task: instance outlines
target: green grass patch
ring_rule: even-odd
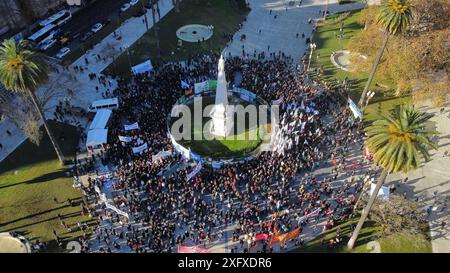
[[[323,68],[323,73],[321,79],[330,83],[335,86],[337,80],[341,82],[346,78],[353,83],[348,93],[354,101],[358,102],[368,78],[370,72],[351,72],[345,71],[334,66],[330,59],[331,53],[341,50],[345,50],[350,42],[351,38],[359,32],[362,31],[364,26],[358,23],[358,20],[361,15],[361,11],[354,11],[343,20],[338,20],[343,14],[336,14],[329,16],[322,26],[317,28],[313,41],[318,46],[314,51],[310,68]],[[393,84],[380,81],[376,75],[369,89],[375,91],[376,95],[372,100],[372,102],[380,101],[392,96],[390,90],[377,86],[377,82],[389,87]],[[317,74],[313,72],[312,77],[317,79]],[[342,37],[340,30],[342,26],[343,32]],[[337,21],[334,25],[332,21]],[[326,21],[331,22],[329,25]],[[364,52],[359,53],[364,54]]]
[[[126,75],[130,73],[130,62],[132,66],[150,59],[156,64],[162,61],[174,61],[185,60],[196,55],[206,53],[211,51],[220,52],[225,46],[228,40],[224,35],[233,34],[239,25],[247,15],[249,10],[242,6],[239,1],[219,0],[211,1],[201,0],[199,1],[182,1],[180,4],[180,12],[178,13],[173,9],[155,25],[158,29],[161,52],[161,59],[157,60],[157,41],[155,37],[153,28],[133,44],[129,50],[130,60],[128,58],[127,53],[124,53],[105,69],[104,74],[111,74]],[[214,34],[211,39],[201,43],[193,43],[183,42],[182,47],[178,50],[178,39],[175,32],[181,27],[188,24],[201,24],[214,26]]]
[[[373,252],[373,248],[368,243],[375,241],[379,243],[381,249],[381,253],[431,253],[432,251],[431,243],[426,234],[416,234],[398,233],[388,236],[382,236],[380,228],[372,221],[366,221],[356,242],[353,250],[348,250],[346,245],[350,236],[351,228],[352,224],[356,225],[359,218],[356,218],[339,224],[332,229],[326,231],[316,238],[304,245],[304,246],[294,250],[291,252],[298,253],[368,253]],[[336,238],[338,226],[341,230],[340,237],[345,239],[337,245],[330,247],[328,243],[331,240]]]
[[[7,232],[12,231],[19,232],[32,241],[38,239],[45,242],[50,242],[51,251],[62,251],[56,246],[52,232],[53,228],[65,242],[83,235],[76,227],[77,223],[91,220],[91,224],[95,223],[86,216],[81,216],[81,205],[71,207],[67,201],[68,197],[78,203],[82,200],[81,193],[72,187],[72,177],[68,176],[67,169],[60,165],[49,139],[45,134],[40,146],[36,146],[27,140],[22,144],[0,164],[0,232]],[[53,131],[66,157],[70,158],[74,156],[79,138],[79,134],[75,127],[54,122],[50,122]],[[57,216],[58,214],[62,215],[66,224],[74,227],[71,232],[62,226]],[[53,202],[54,197],[58,198],[58,203]]]
[[[257,149],[262,142],[262,129],[258,128],[253,129],[245,131],[240,134],[224,138],[219,138],[211,140],[200,140],[180,141],[180,144],[190,148],[193,152],[202,156],[216,158],[220,158],[243,157],[247,155]],[[201,131],[197,132],[201,134]]]

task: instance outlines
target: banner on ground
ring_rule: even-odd
[[[209,80],[207,81],[202,82],[198,83],[195,83],[194,88],[194,90],[195,94],[199,94],[207,91],[212,90],[217,88],[217,81],[215,80]]]
[[[124,125],[124,127],[125,131],[138,130],[140,129],[139,126],[138,122],[128,125]]]
[[[191,180],[194,177],[201,171],[202,167],[202,163],[201,162],[197,164],[197,165],[192,172],[187,175],[187,181]]]
[[[363,115],[362,112],[359,108],[353,101],[349,96],[348,100],[349,106],[355,118],[360,118],[361,120]]]
[[[178,146],[178,150],[184,159],[189,160],[191,158],[191,154],[190,150],[180,145]]]
[[[162,151],[157,154],[152,156],[152,161],[154,162],[168,157],[172,155],[172,151],[170,150],[166,151]]]
[[[151,60],[147,60],[147,61],[132,67],[132,73],[136,75],[137,74],[139,74],[152,71],[153,70],[153,66]]]
[[[123,216],[129,219],[129,217],[128,213],[125,212],[119,209],[115,206],[107,202],[104,204],[107,206],[105,207],[114,211],[118,214]]]
[[[269,236],[266,234],[257,234],[255,237],[256,241],[263,240],[264,240],[264,241],[268,239]]]
[[[252,102],[256,99],[256,94],[245,89],[240,88],[236,87],[234,89],[233,87],[233,92],[240,94],[241,99],[245,101]]]
[[[212,161],[212,167],[215,169],[220,169],[222,167],[222,163],[219,161]]]
[[[282,103],[283,99],[283,97],[280,98],[280,99],[272,101],[272,105],[280,105]]]
[[[320,211],[320,207],[319,209],[317,209],[314,211],[306,215],[301,217],[298,221],[299,223],[305,221],[310,218],[318,215]]]
[[[132,137],[124,136],[120,136],[118,137],[120,141],[125,142],[127,143],[132,141]]]
[[[134,154],[138,154],[143,152],[147,150],[148,148],[148,144],[146,143],[140,146],[136,147],[135,147],[132,149]]]
[[[296,238],[297,238],[300,233],[301,230],[300,227],[298,228],[293,230],[289,232],[283,234],[279,234],[278,230],[276,229],[275,228],[275,232],[271,239],[270,243],[271,245],[274,243],[278,242],[285,243]]]
[[[199,83],[195,83],[194,88],[194,90],[195,94],[199,94],[209,90],[209,85],[207,81]]]
[[[186,246],[179,245],[178,248],[178,253],[208,253],[210,252],[206,249],[199,246],[188,247]]]

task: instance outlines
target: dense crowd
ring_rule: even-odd
[[[182,63],[168,63],[147,74],[136,75],[126,79],[118,79],[118,87],[112,94],[120,99],[120,107],[113,113],[109,127],[108,145],[98,158],[102,165],[107,166],[112,170],[113,183],[110,190],[116,206],[129,214],[129,219],[109,210],[103,205],[97,213],[101,220],[110,224],[97,227],[90,244],[83,247],[84,251],[99,252],[125,251],[142,252],[175,252],[178,245],[189,246],[203,245],[207,249],[231,240],[228,247],[232,252],[260,252],[279,251],[285,247],[301,244],[301,235],[288,243],[271,244],[269,239],[274,232],[284,233],[298,228],[302,229],[310,222],[325,222],[324,229],[330,229],[338,222],[352,216],[353,208],[364,182],[372,173],[359,155],[362,150],[362,135],[358,123],[351,118],[351,113],[342,103],[340,90],[322,90],[316,83],[304,78],[301,73],[293,69],[293,60],[280,52],[269,57],[262,54],[251,60],[228,56],[225,64],[230,87],[235,84],[235,75],[241,75],[240,87],[255,93],[268,102],[276,101],[280,104],[281,128],[281,139],[290,144],[271,152],[263,152],[254,160],[218,169],[206,165],[191,181],[186,178],[196,164],[174,153],[169,156],[155,158],[160,152],[174,150],[167,132],[166,121],[173,105],[186,92],[179,83],[183,81],[192,86],[197,82],[217,78],[218,55],[203,55]],[[89,179],[89,186],[83,190],[97,203],[101,198],[95,188],[106,188],[101,173],[98,179]],[[248,244],[243,239],[246,234],[267,234],[266,239]],[[134,154],[132,148],[147,142],[148,148],[145,152]],[[139,123],[139,129],[125,131],[124,124]],[[128,142],[120,141],[119,136],[132,137]],[[232,227],[231,234],[227,234],[226,227]],[[308,220],[304,215],[315,215]],[[326,171],[315,174],[321,168]]]

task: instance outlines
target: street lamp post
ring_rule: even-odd
[[[329,4],[329,0],[327,0],[326,3],[325,11],[324,14],[323,18],[325,21],[327,16]]]
[[[144,17],[146,29],[147,33],[149,30],[149,24],[147,16],[147,11],[145,7],[144,2],[146,0],[140,0],[142,7],[142,8],[144,12]]]
[[[132,67],[131,61],[131,58],[129,50],[129,46],[127,45],[124,46],[124,47],[126,51],[129,64],[130,72]]]
[[[310,45],[309,46],[311,50],[310,49],[310,54],[308,63],[306,71],[308,72],[310,67],[312,57],[314,49],[316,48],[316,44],[314,43],[310,43]]]

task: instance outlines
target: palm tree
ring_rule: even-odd
[[[389,113],[380,113],[380,119],[375,121],[365,130],[368,137],[366,141],[366,145],[373,155],[377,165],[381,166],[383,170],[377,181],[376,187],[369,200],[367,206],[363,209],[361,217],[348,243],[348,248],[352,249],[362,227],[369,213],[381,187],[384,183],[386,178],[389,173],[395,173],[401,171],[404,173],[419,167],[421,160],[420,154],[427,162],[430,159],[429,148],[437,148],[436,144],[431,141],[430,137],[438,133],[427,129],[427,122],[430,117],[414,108],[414,106],[408,105],[402,105],[397,107]]]
[[[364,107],[368,89],[373,79],[388,42],[391,35],[396,35],[404,32],[411,23],[413,16],[413,7],[408,0],[386,0],[380,8],[376,21],[381,28],[384,32],[384,38],[382,46],[376,57],[375,62],[369,77],[362,94],[358,105],[362,108]]]
[[[47,123],[41,106],[35,93],[36,89],[48,79],[48,74],[47,65],[42,55],[30,49],[28,42],[23,40],[16,44],[14,40],[10,39],[4,41],[0,47],[0,82],[4,85],[6,89],[15,92],[23,93],[24,95],[29,96],[40,117],[43,122],[44,126],[51,141],[61,164],[64,164],[64,157]]]

